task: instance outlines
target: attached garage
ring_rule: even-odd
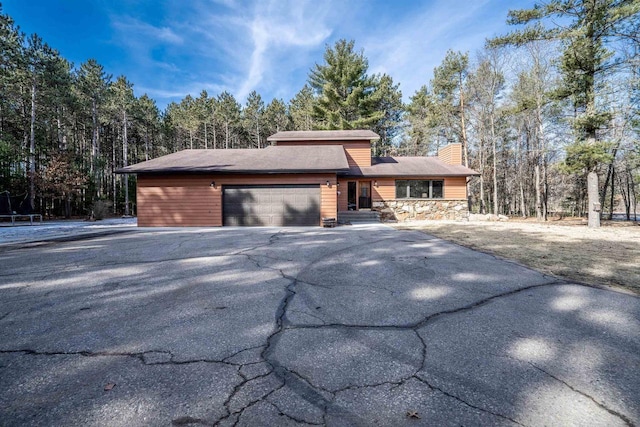
[[[223,187],[223,225],[228,226],[316,226],[320,223],[321,209],[321,194],[319,185],[253,185],[237,186],[232,185]]]

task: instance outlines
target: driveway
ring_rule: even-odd
[[[574,284],[413,231],[399,231],[377,224],[330,229],[310,228],[125,229],[102,236],[94,234],[30,245],[22,243],[0,246],[0,425],[305,425],[529,425],[640,425],[640,297]]]

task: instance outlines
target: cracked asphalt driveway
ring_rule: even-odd
[[[640,413],[640,297],[568,282],[413,231],[400,231],[380,225],[331,228],[293,228],[141,229],[102,236],[95,235],[31,245],[0,246],[0,425],[305,425],[564,425],[639,425]]]

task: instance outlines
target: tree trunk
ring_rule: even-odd
[[[542,90],[538,90],[536,96],[536,117],[538,146],[536,162],[536,214],[538,220],[547,221],[547,213],[548,209],[547,204],[547,184],[546,161],[546,138],[542,114],[543,105],[542,98]],[[542,179],[540,179],[540,163],[543,163],[542,172]],[[540,67],[536,59],[536,69]],[[541,189],[540,182],[541,180],[543,184]]]
[[[461,132],[463,152],[465,167],[469,167],[468,154],[468,148],[466,128],[465,117],[465,105],[464,101],[463,80],[462,74],[460,74],[459,77],[460,114],[461,128]],[[469,189],[469,184],[470,180],[468,177],[466,180],[466,188],[468,207],[469,211],[471,211],[472,205],[471,201],[471,197]]]
[[[207,130],[207,124],[205,120],[204,125],[204,139],[205,149],[208,149],[208,145]]]
[[[216,149],[217,145],[217,131],[216,127],[215,114],[213,117],[213,124],[212,122],[213,128],[213,149]]]
[[[259,121],[256,121],[256,126],[257,144],[257,148],[260,149],[261,147],[260,138],[259,125]]]
[[[543,221],[547,222],[548,218],[548,187],[547,168],[546,151],[543,158],[543,166],[542,171],[543,177],[542,182],[543,180],[543,195],[542,199],[543,203],[542,207],[543,215]]]
[[[30,127],[29,161],[29,194],[31,207],[35,209],[35,170],[36,172],[35,163],[35,131],[36,109],[36,84],[33,80],[31,90],[31,104]]]
[[[149,136],[148,127],[149,126],[145,127],[145,160],[148,161],[149,159]]]
[[[128,166],[128,150],[127,127],[127,115],[125,109],[123,112],[123,167]],[[124,174],[124,181],[125,203],[125,209],[124,216],[130,216],[129,205],[129,199],[128,174]]]
[[[481,172],[480,179],[480,213],[482,214],[486,214],[485,191],[484,193],[484,178]]]
[[[227,122],[225,122],[225,149],[228,149],[229,147],[229,123]]]
[[[542,212],[541,191],[541,187],[540,170],[539,159],[536,159],[536,163],[534,168],[535,172],[535,182],[536,204],[535,208],[536,210],[536,217],[538,221],[542,220]]]
[[[598,185],[598,176],[596,172],[589,172],[587,179],[588,203],[588,226],[591,228],[596,228],[600,227],[600,213],[601,207],[599,202]]]
[[[603,193],[600,197],[600,203],[602,207],[603,211],[604,209],[607,192],[611,178],[615,160],[617,153],[618,147],[616,146],[613,150],[613,157],[607,168],[607,174],[605,179],[605,183],[603,189]],[[613,191],[613,186],[612,189]]]
[[[634,184],[633,178],[629,172],[630,175],[628,179],[631,181],[631,191],[632,197],[630,197],[631,201],[633,205],[634,217],[634,221],[638,221],[637,206],[637,196],[635,186],[635,182]]]
[[[66,192],[64,196],[64,201],[65,201],[64,205],[65,209],[65,218],[67,219],[71,218],[71,196],[70,192]]]
[[[113,195],[112,193],[113,199],[113,215],[117,214],[117,183],[116,174],[112,172],[112,187]],[[111,171],[115,170],[116,160],[116,141],[118,140],[112,137],[112,166]]]
[[[521,215],[523,218],[527,218],[526,204],[525,201],[524,188],[522,179],[519,180],[520,198],[520,205]]]
[[[612,167],[611,182],[610,205],[609,220],[613,220],[614,207],[614,203],[615,173],[615,166]]]
[[[101,186],[98,182],[96,166],[96,162],[99,150],[98,145],[98,140],[99,134],[97,112],[97,102],[95,98],[92,101],[92,144],[91,148],[90,169],[90,175],[93,180],[97,190],[97,197],[99,198],[101,195]]]
[[[630,193],[629,170],[627,169],[624,174],[625,182],[623,182],[622,177],[618,177],[620,190],[622,196],[627,220],[630,220],[630,207],[631,209],[630,198],[631,194]],[[626,183],[626,188],[624,187]]]
[[[497,160],[496,147],[495,126],[494,122],[493,111],[490,118],[491,130],[492,145],[493,163],[493,204],[494,214],[498,216],[498,200],[497,177]]]

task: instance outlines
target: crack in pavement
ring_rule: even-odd
[[[249,252],[257,249],[270,246],[277,242],[280,238],[280,236],[286,234],[284,231],[278,231],[270,236],[267,242],[267,243],[262,244],[254,246],[249,248],[234,252],[230,255],[244,255],[245,252]]]
[[[608,407],[591,396],[580,390],[574,387],[565,381],[554,375],[542,368],[531,362],[525,362],[537,370],[545,374],[555,380],[559,382],[574,392],[581,395],[585,397],[591,401],[599,407],[607,412],[623,421],[627,426],[633,427],[636,425],[628,417]]]
[[[239,415],[236,421],[233,425],[235,425],[239,422],[241,414],[250,407],[262,401],[265,401],[270,395],[284,387],[285,383],[284,381],[278,386],[263,394],[258,398],[250,401],[236,410],[231,410],[230,408],[231,402],[244,386],[252,382],[265,378],[273,373],[273,369],[266,373],[250,379],[246,379],[235,386],[231,393],[223,403],[223,405],[227,413],[213,423],[214,427],[233,416]],[[243,375],[239,372],[241,376]]]
[[[444,316],[472,310],[485,305],[495,300],[514,295],[529,290],[541,287],[570,284],[568,282],[557,280],[555,281],[532,285],[498,294],[496,294],[464,306],[431,314],[418,321],[413,323],[380,325],[360,324],[332,323],[325,323],[324,325],[310,324],[290,324],[284,328],[288,330],[303,329],[338,328],[370,330],[414,330],[425,326],[435,319]]]
[[[299,418],[293,416],[285,412],[280,408],[279,409],[278,405],[268,400],[266,402],[273,406],[277,411],[278,411],[279,415],[283,416],[293,421],[301,424],[314,425],[325,425],[322,423],[315,423]]]
[[[21,353],[34,356],[71,356],[94,357],[128,357],[138,359],[144,366],[169,365],[185,365],[199,363],[221,364],[238,367],[243,365],[222,360],[208,359],[173,360],[174,356],[172,352],[161,350],[149,350],[142,352],[103,352],[81,351],[61,352],[63,351],[41,351],[30,349],[0,349],[0,354],[10,354]],[[163,361],[149,361],[146,359],[158,354],[169,356],[169,360]]]
[[[428,386],[431,389],[437,391],[446,396],[452,398],[457,401],[469,407],[480,411],[509,421],[515,424],[522,426],[527,426],[519,422],[514,419],[504,415],[489,410],[475,405],[457,396],[438,387],[431,384],[426,380],[417,376],[413,377]]]
[[[244,352],[264,347],[263,345],[257,345],[259,346],[254,346],[242,349],[233,353],[230,355],[222,359],[223,362],[227,362],[229,358],[230,359]],[[253,363],[249,363],[241,364],[242,365],[249,365],[257,363],[262,363],[260,362],[251,362]]]

